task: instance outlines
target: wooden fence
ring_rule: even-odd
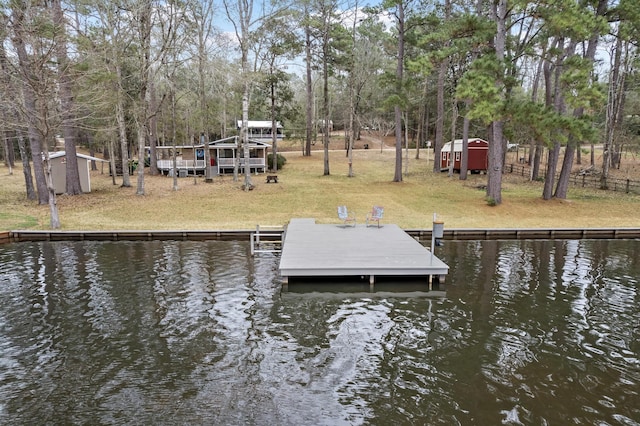
[[[573,173],[570,178],[570,184],[576,187],[609,190],[631,194],[640,195],[640,181],[628,179],[619,179],[609,178],[605,179],[604,186],[600,174],[578,173]],[[509,164],[505,166],[505,173],[516,174],[524,177],[529,178],[530,174],[530,166],[517,164]],[[544,179],[545,175],[544,171],[540,171],[539,177]],[[559,177],[559,174],[556,174],[556,181]]]

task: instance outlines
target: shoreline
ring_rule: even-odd
[[[211,240],[245,240],[250,241],[257,229],[241,229],[237,230],[84,230],[13,230],[0,232],[0,244],[24,242],[51,241],[142,241],[165,240],[200,241]],[[600,239],[640,239],[640,228],[632,227],[621,227],[619,228],[499,228],[490,229],[458,228],[444,229],[442,240],[569,240]],[[432,229],[403,229],[406,233],[419,241],[430,241],[432,234]],[[268,235],[262,236],[262,240],[280,240],[285,229],[277,230],[269,229]]]

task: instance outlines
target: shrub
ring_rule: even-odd
[[[282,169],[285,163],[286,163],[286,159],[283,155],[279,154],[277,154],[277,166],[278,170]],[[269,152],[267,159],[267,168],[271,168],[273,161],[273,154]]]

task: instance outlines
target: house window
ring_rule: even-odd
[[[234,157],[232,149],[225,149],[220,151],[220,158],[232,158]]]
[[[456,152],[455,155],[455,161],[460,161],[461,156],[460,155],[461,153],[460,152]]]

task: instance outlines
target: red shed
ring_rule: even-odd
[[[488,142],[479,138],[468,138],[468,165],[467,170],[471,172],[476,172],[487,171],[488,165]],[[447,142],[443,147],[441,151],[441,170],[448,170],[451,163],[451,142]],[[461,138],[454,141],[454,154],[453,170],[459,172],[461,167],[461,156],[463,143]]]

